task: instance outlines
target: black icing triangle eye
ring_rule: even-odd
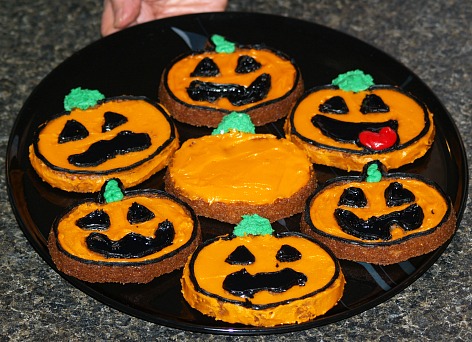
[[[293,262],[301,259],[302,256],[300,252],[295,248],[289,245],[283,244],[279,250],[276,255],[276,259],[281,262]]]
[[[128,120],[125,116],[114,112],[109,111],[104,114],[105,123],[102,126],[102,132],[105,132],[110,131],[115,128],[127,122]]]
[[[386,201],[387,206],[391,207],[413,202],[415,198],[414,194],[409,190],[404,188],[403,185],[397,182],[393,182],[385,190],[384,194]]]
[[[248,73],[253,72],[257,70],[261,67],[261,64],[258,62],[252,57],[245,55],[238,57],[238,61],[236,69],[235,68],[236,73]]]
[[[194,70],[190,75],[192,77],[199,77],[197,76],[204,77],[217,76],[220,72],[219,68],[218,67],[214,61],[208,57],[206,57],[200,61],[197,65]]]
[[[255,258],[254,256],[245,246],[241,245],[242,246],[238,246],[226,259],[225,262],[232,265],[247,265],[251,264],[255,262]]]
[[[319,111],[323,113],[340,114],[346,114],[350,111],[349,110],[343,98],[339,96],[335,96],[331,98],[330,98],[323,103],[319,105]]]
[[[362,189],[355,187],[349,187],[344,190],[342,194],[338,203],[338,206],[343,205],[349,206],[350,207],[361,208],[366,206],[367,204],[367,200],[365,195]]]
[[[390,111],[389,106],[386,104],[384,102],[380,97],[374,94],[368,94],[363,100],[361,105],[360,112],[364,114],[373,113],[385,113]]]
[[[144,206],[135,202],[134,202],[128,210],[127,217],[128,222],[131,224],[135,224],[144,222],[152,220],[155,216],[154,213]]]
[[[79,227],[85,230],[107,230],[110,226],[110,220],[109,216],[105,211],[101,210],[96,210],[79,219],[74,223]]]
[[[67,121],[63,129],[59,135],[58,140],[59,144],[83,139],[87,137],[89,133],[85,126],[81,124],[81,123],[77,121],[72,119]]]

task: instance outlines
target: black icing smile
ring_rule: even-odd
[[[239,271],[229,274],[225,279],[223,283],[223,288],[234,295],[246,298],[253,298],[254,294],[261,291],[269,291],[278,293],[286,291],[294,286],[304,286],[307,281],[307,277],[302,273],[296,271],[290,268],[286,268],[276,272],[270,272],[258,273],[254,275],[249,274],[245,268],[244,268]]]
[[[129,233],[119,240],[115,241],[111,240],[107,235],[95,232],[90,234],[86,239],[87,247],[91,250],[102,255],[107,258],[137,258],[149,255],[155,253],[172,244],[175,234],[174,226],[170,221],[166,220],[159,224],[155,232],[154,237],[146,237],[137,233]]]
[[[221,98],[227,98],[233,106],[240,106],[260,101],[266,97],[271,87],[271,75],[263,73],[258,77],[247,87],[236,84],[222,84],[197,80],[192,81],[187,89],[187,92],[191,99],[195,101],[207,101],[212,103]]]
[[[366,220],[361,219],[351,211],[339,208],[335,210],[334,216],[338,224],[343,231],[349,234],[362,239],[371,240],[379,239],[388,240],[392,238],[390,231],[391,226],[397,225],[407,231],[419,228],[422,224],[424,218],[424,214],[422,208],[416,204],[412,204],[404,209],[399,211],[395,211],[378,217],[374,216]]]
[[[312,124],[316,127],[320,129],[323,134],[328,137],[337,141],[355,144],[364,147],[359,141],[359,137],[360,133],[365,131],[378,132],[383,128],[388,127],[395,131],[398,138],[398,122],[395,120],[390,120],[382,122],[361,122],[357,123],[338,120],[324,115],[318,114],[311,119]]]

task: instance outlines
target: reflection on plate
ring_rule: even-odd
[[[262,43],[285,52],[294,58],[301,69],[307,90],[316,85],[327,84],[340,73],[359,68],[372,75],[377,83],[398,85],[422,99],[434,114],[437,130],[435,142],[426,156],[398,171],[418,173],[437,182],[451,198],[460,222],[465,206],[468,178],[465,152],[461,139],[450,116],[430,89],[408,69],[384,53],[354,38],[312,23],[270,15],[235,13],[217,13],[171,18],[141,25],[97,41],[69,58],[47,76],[31,94],[18,116],[11,135],[7,153],[7,177],[10,200],[21,229],[39,254],[54,268],[46,246],[47,237],[53,220],[67,207],[88,195],[66,193],[43,183],[32,169],[28,159],[28,147],[31,143],[34,131],[38,125],[52,115],[61,111],[63,98],[74,87],[98,89],[108,97],[126,94],[143,95],[157,101],[157,87],[162,70],[175,56],[188,51],[189,47],[179,35],[180,30],[206,36],[217,33],[242,44]],[[326,314],[308,323],[267,328],[257,328],[218,322],[201,314],[187,305],[180,293],[180,271],[162,276],[145,285],[91,284],[64,276],[71,283],[82,291],[112,307],[145,320],[172,327],[201,332],[232,334],[257,334],[286,332],[306,329],[334,322],[359,313],[387,300],[408,286],[428,269],[444,251],[447,244],[432,253],[398,264],[386,266],[340,261],[347,280],[346,290],[340,303]],[[231,231],[231,226],[203,218],[201,222],[206,238]],[[210,133],[210,129],[193,127],[177,123],[181,140]],[[347,173],[333,168],[315,166],[320,182]],[[298,230],[300,214],[275,223],[276,230]],[[258,128],[258,132],[282,135],[283,119],[275,123]],[[138,187],[162,187],[162,171]]]

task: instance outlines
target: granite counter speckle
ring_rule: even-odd
[[[315,22],[349,34],[375,46],[395,57],[420,77],[436,94],[454,118],[464,141],[470,166],[472,146],[472,84],[471,80],[472,62],[472,2],[460,0],[378,1],[324,0],[315,1],[293,0],[230,0],[228,11],[244,11],[270,13]],[[95,341],[100,340],[191,340],[195,341],[228,340],[228,337],[187,332],[154,324],[129,316],[96,301],[67,283],[38,256],[21,232],[8,202],[5,175],[0,174],[0,233],[0,339],[5,340]],[[471,281],[472,245],[470,237],[472,222],[470,198],[457,233],[445,252],[425,274],[405,290],[386,302],[361,314],[327,326],[293,333],[253,337],[237,337],[233,340],[271,341],[342,340],[382,341],[417,340],[472,341],[471,316]],[[3,123],[0,127],[0,160],[4,167],[9,134],[17,115],[26,99],[43,77],[67,57],[99,38],[101,0],[37,1],[3,1],[0,7],[0,117]]]

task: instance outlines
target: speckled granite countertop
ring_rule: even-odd
[[[377,1],[322,0],[316,1],[292,0],[230,0],[228,11],[245,11],[270,13],[312,21],[347,33],[371,44],[394,56],[414,72],[432,89],[452,115],[464,140],[470,165],[472,146],[472,84],[471,80],[472,62],[472,2],[459,0]],[[0,340],[94,341],[99,340],[224,340],[228,337],[187,332],[154,324],[134,318],[108,307],[89,297],[66,282],[37,255],[20,230],[8,202],[5,177],[4,172],[0,176],[0,233]],[[348,340],[371,341],[425,340],[472,341],[471,316],[471,283],[472,245],[470,237],[472,221],[471,204],[469,200],[458,232],[443,255],[424,275],[405,290],[386,302],[361,314],[327,326],[294,333],[253,337],[237,337],[233,340]],[[35,1],[3,1],[0,7],[1,36],[0,43],[0,114],[3,123],[0,127],[1,163],[5,163],[5,155],[9,134],[16,117],[27,97],[43,77],[67,57],[99,38],[101,0]]]

